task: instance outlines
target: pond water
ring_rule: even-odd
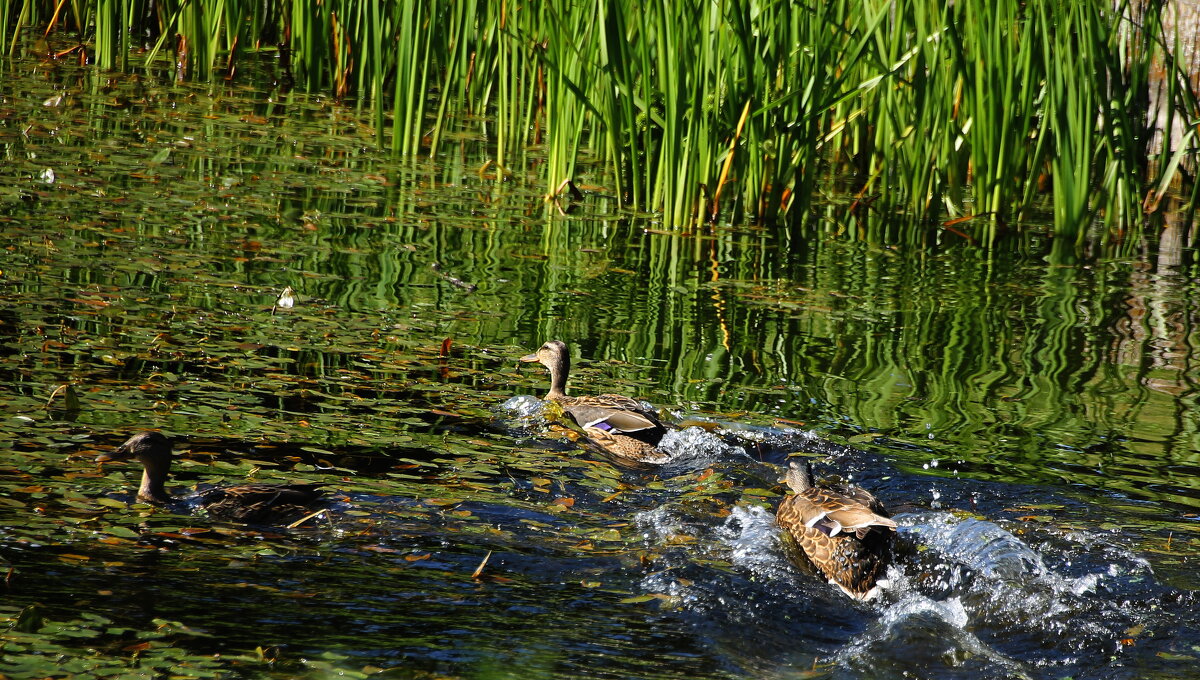
[[[900,677],[1154,678],[1193,673],[1200,656],[1196,563],[1200,548],[1196,250],[1177,226],[1152,241],[1074,252],[1034,223],[1006,234],[989,250],[955,230],[892,228],[881,214],[869,235],[847,224],[845,203],[791,231],[724,225],[686,234],[620,211],[601,174],[578,177],[585,194],[565,215],[542,200],[544,179],[519,172],[497,184],[484,139],[465,132],[443,159],[396,161],[375,150],[373,131],[351,110],[324,99],[230,85],[180,86],[21,59],[0,79],[0,410],[0,591],[0,673],[12,677],[278,677],[651,678]],[[881,598],[861,604],[799,570],[784,556],[771,513],[783,494],[778,467],[794,451],[815,454],[817,474],[860,482],[896,510],[900,550]],[[337,489],[331,514],[295,529],[227,524],[135,503],[136,465],[96,465],[93,459],[144,428],[181,436],[172,489],[243,480],[325,481]],[[660,470],[627,470],[583,452],[539,410],[548,376],[516,360],[550,338],[572,345],[574,392],[639,395],[686,427],[664,444],[679,460]],[[289,286],[294,307],[277,304]]]

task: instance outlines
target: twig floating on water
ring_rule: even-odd
[[[444,280],[459,288],[473,293],[477,288],[476,284],[471,284],[452,274],[441,271],[441,265],[437,262],[433,262],[430,267]]]
[[[326,513],[326,509],[320,509],[301,518],[286,526],[287,529],[293,529],[303,524],[313,518]]]
[[[479,579],[482,573],[490,558],[493,551],[489,550],[481,562],[475,570],[472,575],[472,579]]]

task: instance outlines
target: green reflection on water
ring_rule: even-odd
[[[76,421],[81,426],[160,426],[183,432],[294,437],[288,425],[304,418],[322,441],[346,441],[349,424],[394,437],[384,416],[439,406],[481,413],[508,393],[533,390],[540,376],[518,378],[509,369],[513,356],[550,337],[567,338],[585,360],[573,380],[578,389],[622,388],[665,405],[800,420],[820,429],[878,432],[1011,479],[1071,482],[1195,506],[1197,483],[1172,473],[1172,466],[1195,464],[1194,268],[1191,250],[1154,253],[1161,265],[1098,256],[1078,266],[1050,266],[1051,240],[1030,229],[998,250],[984,251],[947,232],[927,243],[883,245],[828,237],[818,224],[785,238],[760,230],[719,228],[691,236],[657,234],[649,223],[611,214],[602,189],[576,216],[559,219],[519,177],[502,194],[471,170],[480,141],[464,139],[442,165],[393,165],[369,150],[361,120],[318,99],[266,96],[248,89],[167,87],[59,67],[56,82],[19,76],[6,81],[2,221],[5,255],[8,409],[34,414],[57,385],[75,382],[86,406]],[[288,285],[301,297],[297,308],[269,314],[274,298]],[[435,353],[443,338],[453,338],[458,354],[443,368]],[[66,104],[43,106],[48,94],[66,91]]]

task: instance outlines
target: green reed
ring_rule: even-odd
[[[267,52],[282,78],[310,91],[325,91],[372,112],[380,142],[406,156],[437,155],[448,124],[477,126],[492,144],[498,180],[535,163],[550,193],[601,163],[619,200],[635,209],[657,211],[667,226],[698,225],[712,218],[803,224],[832,181],[848,182],[858,209],[904,213],[913,224],[976,217],[957,231],[985,244],[1035,210],[1051,210],[1057,232],[1077,242],[1098,219],[1113,240],[1147,223],[1166,194],[1181,189],[1185,211],[1195,210],[1197,188],[1180,184],[1200,145],[1190,124],[1200,113],[1186,68],[1173,59],[1181,40],[1165,31],[1158,4],[1000,0],[838,0],[801,6],[746,0],[645,3],[634,0],[528,3],[517,0],[300,2],[97,0],[65,4],[55,26],[88,26],[97,65],[124,69],[131,36],[149,32],[157,42],[147,61],[151,68],[162,49],[171,51],[177,77],[232,77],[245,59]],[[49,21],[57,3],[29,0],[1,10],[0,38]],[[1151,104],[1155,88],[1166,132],[1156,147]],[[1157,64],[1166,75],[1149,76]]]
[[[0,43],[3,47],[5,53],[10,55],[15,53],[17,41],[21,35],[21,26],[31,26],[49,21],[49,17],[42,17],[38,11],[39,4],[33,0],[25,0],[21,3],[7,2],[0,6]]]

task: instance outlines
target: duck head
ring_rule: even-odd
[[[567,378],[570,368],[570,355],[566,344],[560,341],[554,340],[545,343],[534,353],[521,357],[520,361],[526,363],[538,362],[547,367],[551,375],[551,388],[546,398],[548,399],[565,398]]]
[[[163,504],[170,501],[170,497],[163,488],[168,475],[171,462],[173,443],[171,439],[159,432],[147,431],[135,435],[115,450],[97,457],[95,462],[102,463],[132,459],[136,459],[143,464],[143,475],[138,494],[139,500],[155,504]]]
[[[798,494],[815,486],[810,465],[807,459],[790,458],[788,462],[788,469],[783,480],[791,490],[794,493]]]

